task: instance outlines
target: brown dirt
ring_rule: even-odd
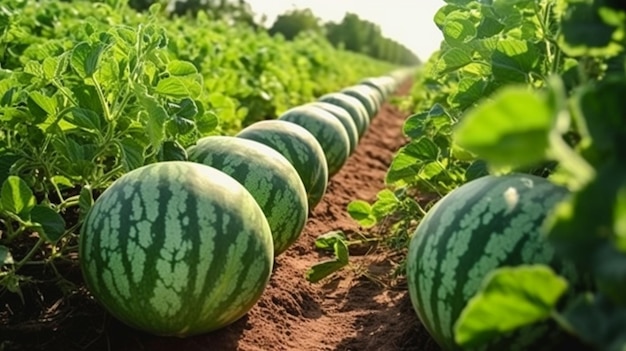
[[[362,248],[351,252],[351,268],[345,269],[317,284],[310,283],[303,278],[306,270],[316,263],[328,258],[327,254],[315,250],[314,242],[316,237],[329,231],[340,230],[349,235],[384,230],[379,228],[367,231],[357,225],[346,213],[346,204],[355,199],[374,200],[378,191],[384,188],[384,177],[395,151],[406,142],[401,133],[401,127],[406,115],[387,103],[375,119],[354,153],[339,173],[332,177],[326,195],[312,212],[300,239],[287,251],[277,258],[270,283],[260,300],[247,315],[226,328],[203,335],[184,339],[155,337],[129,329],[104,313],[85,291],[81,290],[68,299],[47,301],[48,308],[56,303],[56,308],[65,311],[62,317],[51,315],[30,324],[24,323],[18,328],[0,324],[0,350],[4,350],[2,340],[14,340],[4,343],[4,349],[29,350],[39,348],[50,350],[198,350],[235,350],[239,351],[294,350],[310,351],[325,350],[435,351],[440,350],[420,324],[411,306],[406,286],[391,277],[399,259],[398,255],[378,247]],[[410,87],[409,81],[399,89],[398,94],[406,94]],[[5,304],[0,301],[0,312]]]

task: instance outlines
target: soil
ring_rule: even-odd
[[[382,227],[365,230],[350,218],[346,210],[348,203],[356,198],[373,202],[378,191],[384,188],[384,178],[394,153],[406,142],[401,130],[407,114],[385,103],[356,150],[340,172],[333,176],[323,199],[313,210],[300,239],[287,251],[277,258],[271,281],[258,303],[240,320],[218,331],[185,339],[156,337],[133,330],[123,325],[105,313],[83,288],[76,289],[66,299],[60,294],[51,294],[40,288],[33,288],[24,292],[25,305],[15,298],[9,300],[6,295],[0,296],[0,350],[174,350],[236,350],[240,351],[293,350],[311,351],[324,350],[436,351],[440,350],[419,322],[412,308],[405,282],[393,274],[403,253],[390,251],[380,246],[360,247],[351,251],[351,266],[316,284],[308,282],[304,277],[306,270],[314,264],[330,257],[326,253],[315,250],[315,237],[330,231],[340,230],[353,237],[360,233],[375,234],[386,229]],[[397,94],[406,94],[412,85],[408,82],[398,89]],[[75,271],[73,275],[80,281],[80,273]],[[33,311],[16,311],[28,307]],[[30,316],[21,319],[14,316]]]

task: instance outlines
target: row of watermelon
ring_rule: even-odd
[[[371,78],[340,92],[325,95],[315,102],[288,110],[276,120],[261,121],[249,126],[235,136],[212,136],[203,138],[187,150],[189,161],[167,161],[140,167],[120,177],[98,198],[87,215],[81,230],[79,254],[86,285],[98,301],[114,316],[132,327],[158,335],[187,336],[206,332],[226,326],[243,316],[258,300],[268,283],[276,256],[283,252],[300,236],[310,211],[321,199],[326,190],[328,178],[338,171],[353,151],[383,102],[403,78],[408,77],[412,72],[403,70],[384,77]]]

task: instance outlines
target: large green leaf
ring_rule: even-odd
[[[2,185],[0,196],[1,209],[19,215],[25,215],[29,213],[36,204],[36,200],[31,189],[26,182],[19,177],[11,175],[7,178]]]
[[[549,318],[562,295],[566,292],[568,285],[567,281],[553,272],[549,267],[541,265],[523,266],[515,267],[502,267],[489,274],[480,290],[467,304],[455,324],[455,340],[459,345],[469,348],[477,347],[498,336],[517,329]]]
[[[467,65],[472,62],[471,54],[463,49],[457,48],[452,48],[444,52],[439,60],[436,65],[436,69],[439,75],[448,73],[454,71]]]
[[[65,231],[65,221],[61,215],[49,207],[42,205],[36,205],[31,212],[31,219],[39,228],[38,230],[49,243],[56,243],[61,238]]]
[[[532,42],[526,40],[510,39],[499,40],[493,54],[491,62],[494,79],[501,84],[518,82],[519,83],[524,83],[528,81],[530,72],[538,72],[539,68],[539,60],[541,56]]]
[[[358,222],[361,227],[367,228],[371,227],[376,224],[376,218],[372,212],[372,208],[370,204],[362,200],[353,200],[348,204],[347,209],[348,213],[354,220]]]
[[[554,112],[541,96],[525,87],[510,87],[501,90],[493,96],[493,100],[488,100],[468,112],[457,126],[454,134],[456,142],[465,149],[485,159],[495,166],[500,167],[514,167],[530,165],[546,159],[549,149],[549,138],[554,116]]]

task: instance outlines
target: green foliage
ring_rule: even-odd
[[[505,269],[495,273],[497,285],[487,282],[457,324],[457,341],[477,347],[490,338],[549,317],[578,339],[599,350],[620,350],[626,346],[624,310],[626,285],[625,204],[626,150],[622,141],[626,138],[623,97],[626,93],[625,10],[621,2],[602,0],[532,0],[450,1],[433,18],[445,37],[439,49],[419,69],[411,95],[414,114],[405,121],[405,133],[411,141],[396,154],[388,173],[388,186],[397,194],[420,200],[424,206],[447,192],[472,179],[490,173],[525,172],[542,176],[569,188],[573,193],[549,215],[545,225],[548,239],[560,256],[578,263],[578,270],[592,281],[589,291],[579,296],[558,299],[563,289],[562,278],[548,277],[543,269]],[[359,203],[353,217],[370,225],[392,218],[396,224],[423,217],[418,210],[400,217],[393,209],[376,220],[364,203]],[[527,308],[534,313],[513,313],[512,308]],[[395,226],[386,224],[393,236]],[[547,300],[534,296],[540,292]]]
[[[3,262],[0,268],[0,288],[18,292],[21,283],[30,280],[19,272],[25,264],[46,267],[41,271],[56,272],[55,260],[75,262],[77,232],[96,197],[116,179],[134,169],[153,162],[188,159],[185,148],[207,135],[236,133],[243,126],[259,120],[273,118],[290,107],[314,100],[318,96],[357,82],[364,77],[381,74],[393,66],[355,54],[337,50],[320,35],[303,35],[291,42],[276,39],[241,22],[231,25],[230,17],[199,10],[192,16],[173,16],[157,4],[140,14],[120,1],[36,1],[8,0],[0,5],[0,207],[0,244]],[[209,2],[232,15],[229,6],[239,7],[241,2]]]
[[[298,10],[299,9],[294,9],[278,16],[269,31],[269,35],[275,35],[280,33],[286,40],[293,40],[299,33],[308,31],[311,32],[321,33],[322,29],[321,20],[315,16],[310,9]]]
[[[347,50],[364,54],[379,59],[399,64],[408,65],[414,65],[419,63],[419,59],[408,48],[392,39],[383,36],[379,26],[371,22],[362,19],[357,15],[353,13],[347,13],[340,23],[329,22],[325,25],[327,38],[333,44],[338,47],[343,47]]]

